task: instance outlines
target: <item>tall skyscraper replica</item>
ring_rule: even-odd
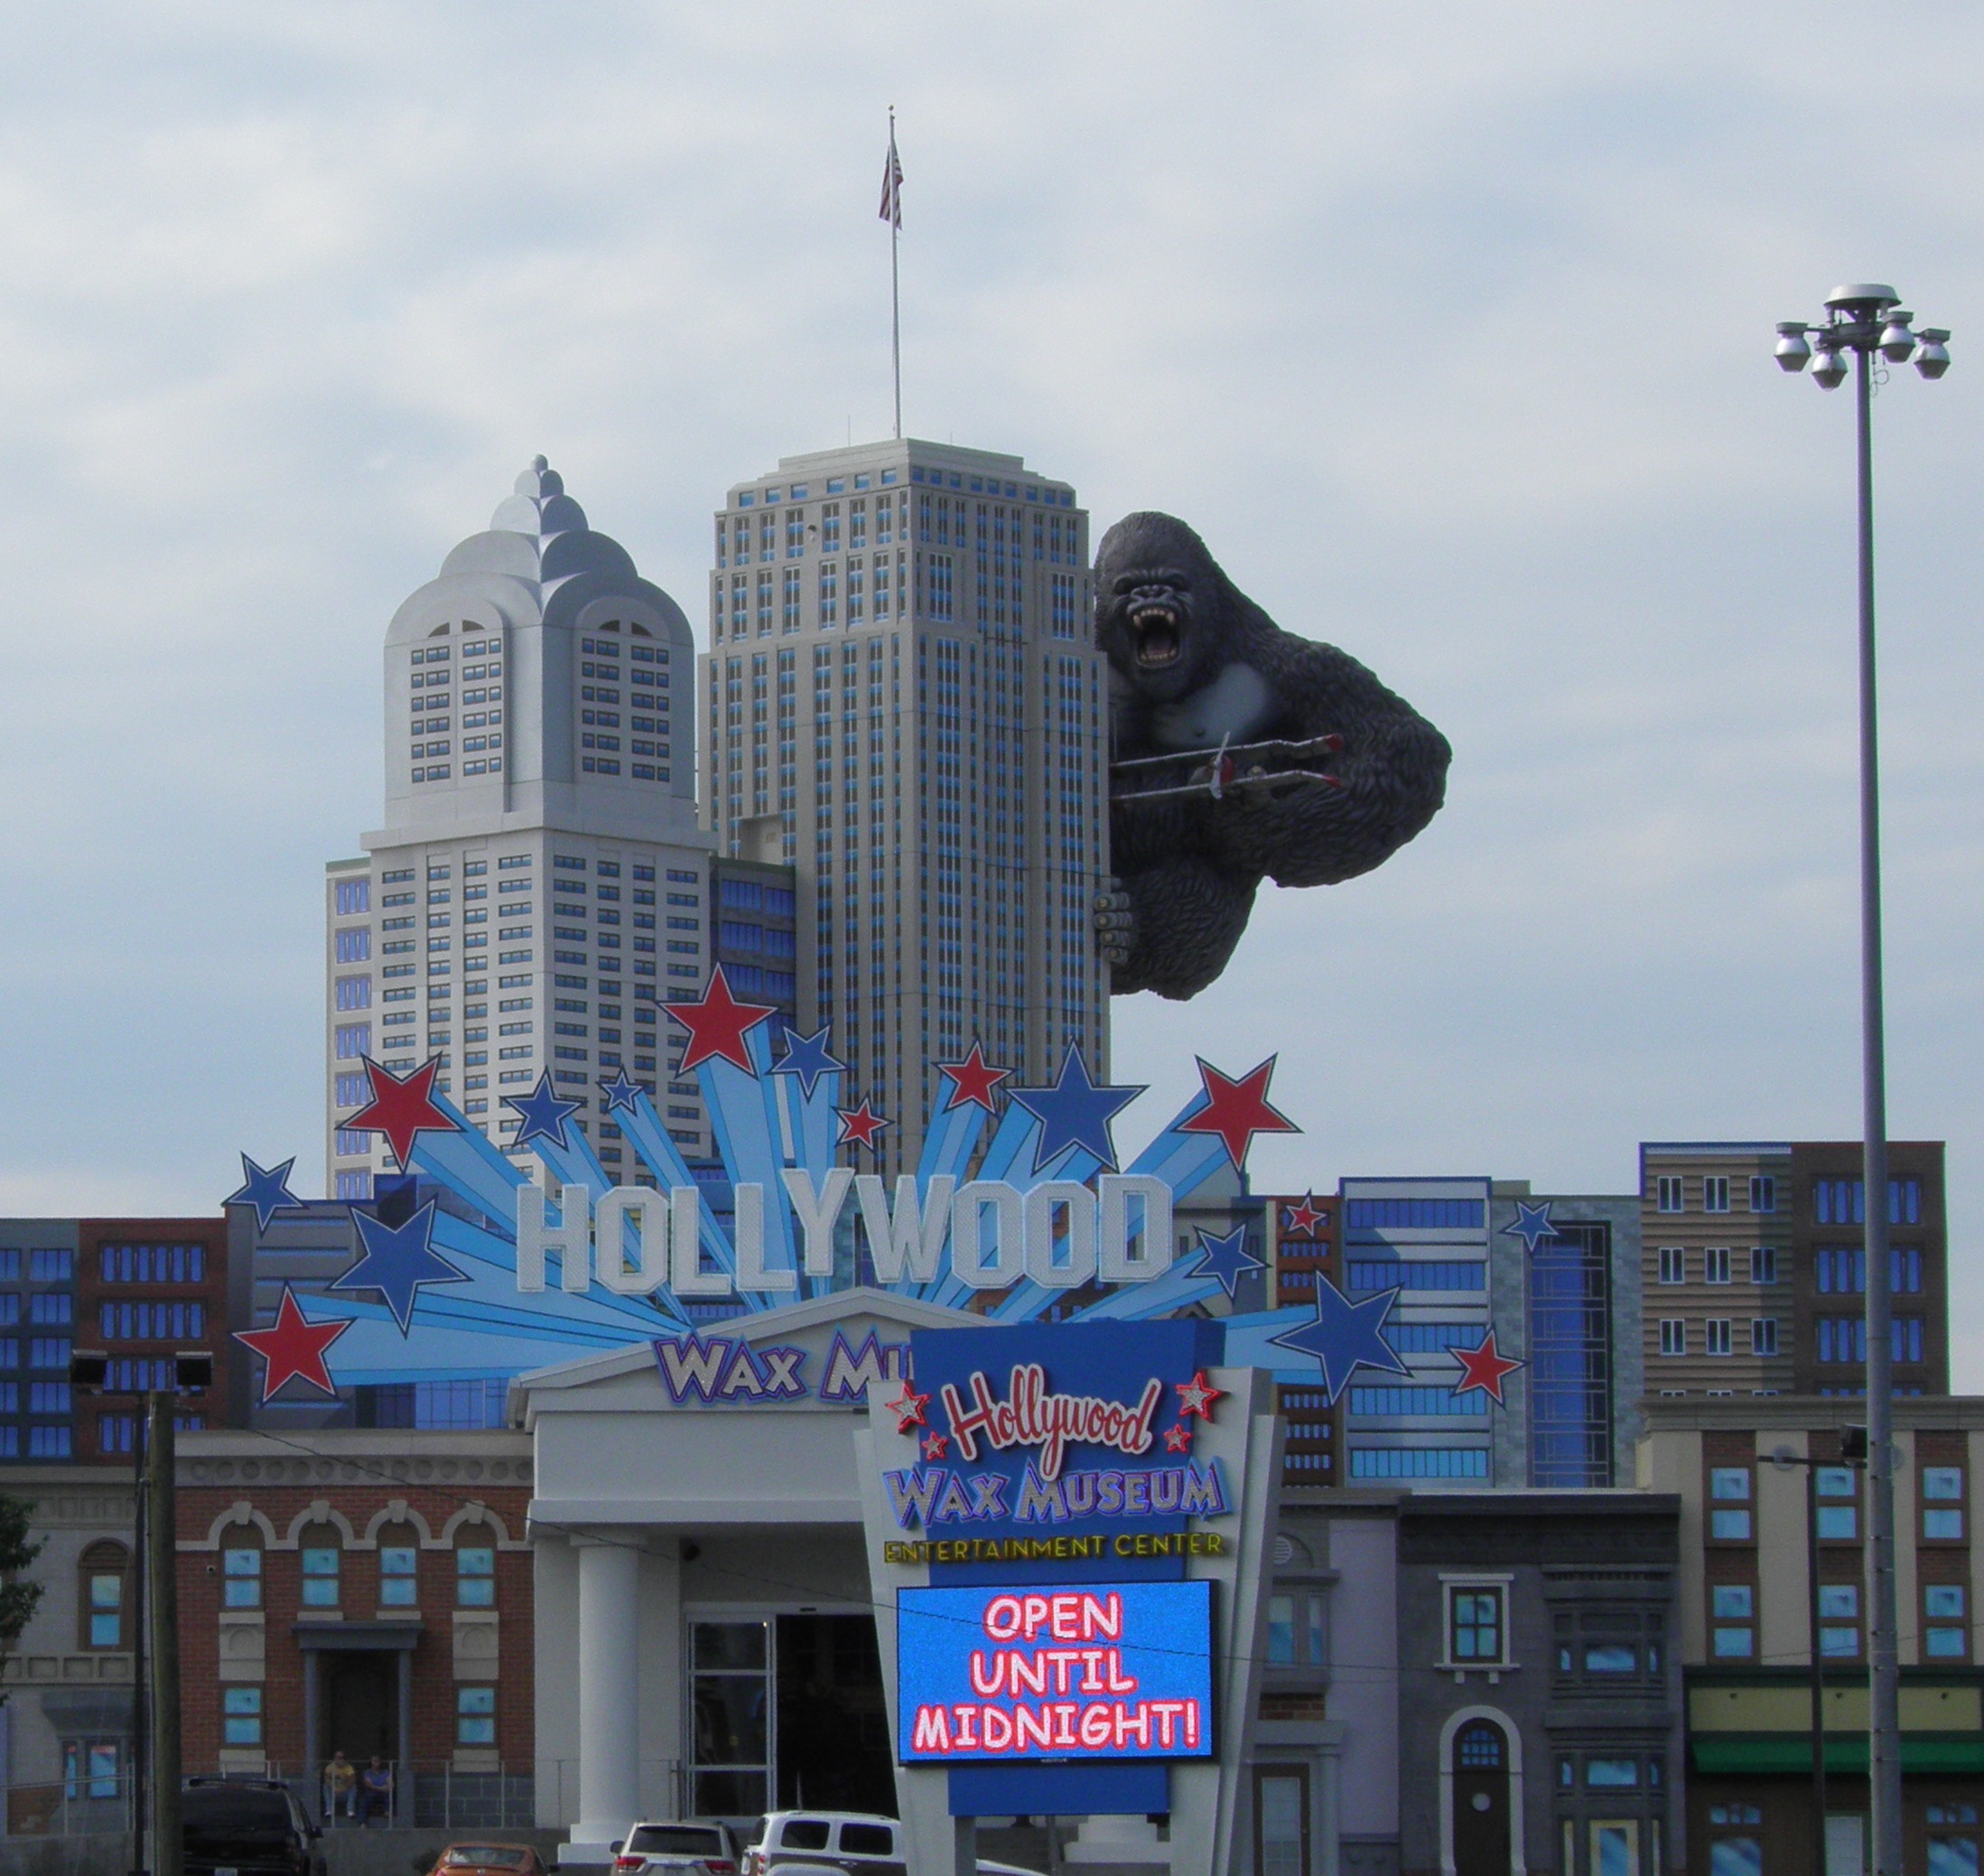
[[[579,1100],[609,1171],[618,1170],[617,1130],[598,1122],[596,1079],[622,1068],[647,1086],[686,1155],[707,1153],[710,1143],[694,1082],[667,1084],[666,1059],[682,1045],[657,1013],[672,981],[693,995],[703,980],[713,841],[697,827],[693,724],[684,691],[692,677],[692,631],[680,608],[588,520],[540,456],[495,512],[489,530],[467,538],[393,617],[385,646],[385,828],[364,835],[365,855],[327,866],[327,1155],[335,1198],[369,1198],[375,1173],[390,1168],[383,1135],[339,1124],[368,1099],[365,1058],[399,1075],[438,1054],[438,1087],[498,1143],[519,1125],[500,1097],[526,1094],[547,1067],[562,1096]]]
[[[960,1060],[976,1041],[1021,1085],[1054,1080],[1068,1046],[1078,1043],[1098,1079],[1108,1070],[1108,985],[1091,938],[1090,901],[1106,873],[1108,697],[1105,662],[1091,645],[1087,520],[1070,487],[1031,471],[1020,458],[913,440],[781,458],[776,472],[733,485],[715,518],[710,652],[703,660],[703,820],[722,856],[793,863],[797,873],[800,1027],[833,1023],[833,1052],[848,1066],[848,1101],[865,1097],[891,1119],[878,1161],[884,1172],[915,1166],[926,1119],[948,1088],[928,1064]]]

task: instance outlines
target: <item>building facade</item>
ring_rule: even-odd
[[[1549,1869],[1562,1876],[1647,1876],[1682,1866],[1681,1675],[1673,1648],[1680,1502],[1674,1495],[1630,1490],[1413,1496],[1399,1507],[1399,1780],[1420,1799],[1400,1807],[1402,1864],[1410,1876],[1504,1876]]]
[[[1816,1512],[1818,1625],[1824,1682],[1827,1787],[1825,1867],[1837,1873],[1868,1869],[1866,1485],[1864,1469],[1841,1460],[1841,1433],[1863,1411],[1849,1398],[1790,1397],[1650,1399],[1640,1455],[1640,1484],[1680,1498],[1679,1641],[1685,1671],[1689,1760],[1689,1868],[1701,1876],[1799,1876],[1819,1865],[1811,1747],[1812,1576],[1808,1567],[1808,1510]],[[1979,1666],[1978,1611],[1984,1591],[1984,1553],[1972,1537],[1984,1508],[1984,1400],[1928,1397],[1896,1401],[1896,1516],[1906,1869],[1957,1876],[1978,1861],[1978,1804],[1984,1788],[1984,1666]]]
[[[68,1365],[76,1326],[76,1274],[79,1226],[75,1219],[31,1218],[0,1220],[0,1460],[66,1464],[75,1456],[77,1439]]]
[[[1650,1143],[1641,1148],[1642,1308],[1646,1392],[1659,1397],[1857,1394],[1865,1390],[1863,1190],[1858,1143]],[[1948,1385],[1946,1234],[1942,1143],[1891,1143],[1890,1211],[1896,1388],[1905,1394],[1946,1392]]]
[[[722,855],[791,863],[796,870],[799,1023],[808,1031],[829,1022],[851,1087],[891,1118],[879,1159],[885,1172],[913,1167],[940,1084],[931,1063],[964,1059],[974,1041],[1025,1085],[1052,1082],[1067,1047],[1079,1044],[1094,1076],[1107,1073],[1109,988],[1093,941],[1090,904],[1107,876],[1107,684],[1105,662],[1091,642],[1087,518],[1068,486],[1030,471],[1020,458],[913,440],[782,459],[775,474],[732,485],[716,518],[709,655],[703,660],[703,820]]]
[[[438,1055],[437,1087],[499,1144],[518,1128],[502,1096],[527,1094],[545,1071],[591,1134],[598,1124],[593,1081],[624,1070],[659,1098],[682,1043],[662,1013],[671,991],[693,997],[708,975],[709,841],[695,826],[691,629],[674,600],[641,577],[619,544],[597,532],[540,457],[482,533],[466,539],[394,616],[386,643],[386,827],[365,837],[366,856],[330,863],[326,879],[326,1144],[331,1193],[362,1200],[391,1162],[382,1135],[344,1125],[369,1098],[367,1057],[402,1075]],[[669,1129],[686,1155],[709,1151],[696,1090],[667,1090],[666,1106],[699,1108]]]

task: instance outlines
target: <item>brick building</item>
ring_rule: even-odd
[[[323,1430],[293,1438],[237,1431],[188,1433],[178,1450],[183,1760],[187,1772],[265,1772],[292,1780],[314,1808],[321,1767],[337,1749],[359,1764],[377,1753],[397,1769],[399,1817],[413,1822],[434,1808],[443,1786],[458,1818],[464,1788],[481,1791],[486,1823],[527,1824],[532,1814],[533,1583],[526,1517],[531,1489],[530,1441],[518,1433]]]

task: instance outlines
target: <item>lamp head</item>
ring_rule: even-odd
[[[1812,369],[1812,378],[1822,388],[1829,391],[1839,387],[1848,376],[1849,367],[1843,354],[1835,347],[1821,342],[1821,348],[1816,351]]]
[[[1950,358],[1947,344],[1950,334],[1946,329],[1924,328],[1920,335],[1920,343],[1914,360],[1918,371],[1925,379],[1935,380],[1943,376],[1949,369]]]
[[[1908,328],[1912,314],[1899,309],[1894,309],[1887,314],[1886,322],[1878,341],[1878,348],[1889,363],[1899,364],[1907,362],[1916,348],[1916,337]]]
[[[1789,373],[1795,373],[1803,369],[1812,357],[1812,349],[1805,336],[1808,328],[1803,322],[1782,322],[1777,326],[1778,337],[1774,354],[1782,369]]]

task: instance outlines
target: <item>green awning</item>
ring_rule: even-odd
[[[1691,1769],[1700,1773],[1810,1774],[1812,1763],[1810,1736],[1802,1734],[1737,1734],[1696,1733],[1690,1741]],[[1905,1775],[1984,1774],[1984,1734],[1915,1734],[1902,1738],[1902,1766]],[[1868,1745],[1865,1733],[1828,1736],[1825,1746],[1826,1771],[1865,1776],[1868,1763]]]

